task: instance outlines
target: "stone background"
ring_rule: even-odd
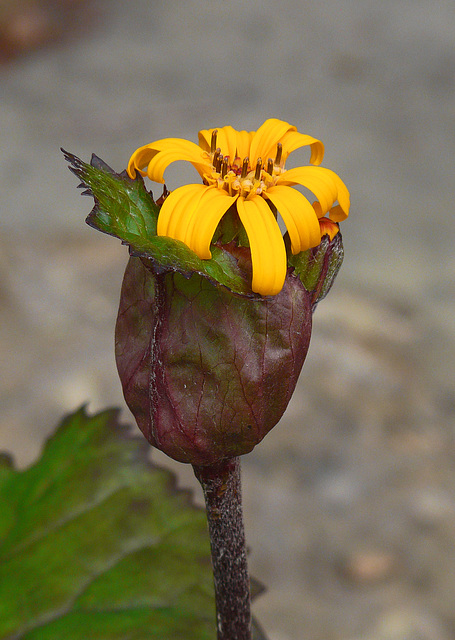
[[[113,330],[126,249],[113,239],[94,232],[82,223],[92,204],[81,197],[59,151],[60,145],[86,159],[94,152],[120,171],[136,147],[163,136],[196,138],[198,129],[230,124],[237,128],[256,129],[266,117],[280,117],[326,143],[325,165],[337,171],[352,190],[352,212],[343,226],[346,260],[333,291],[317,310],[311,349],[295,395],[282,422],[244,462],[244,489],[251,572],[269,588],[253,607],[271,640],[449,640],[455,637],[455,451],[454,434],[455,278],[454,232],[455,6],[452,0],[386,0],[222,2],[218,0],[63,2],[52,16],[50,34],[55,42],[7,60],[0,68],[0,358],[0,448],[13,451],[20,466],[31,463],[62,414],[89,400],[93,412],[111,404],[124,406],[113,360]],[[193,174],[178,164],[170,173],[168,184]],[[195,486],[188,468],[175,464],[183,485]],[[18,34],[27,35],[33,22],[19,21]]]

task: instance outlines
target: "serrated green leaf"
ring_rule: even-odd
[[[120,424],[115,409],[90,417],[83,408],[64,420],[54,435],[49,439],[39,460],[25,471],[16,471],[6,457],[0,455],[0,640],[179,640],[214,640],[216,636],[212,576],[205,513],[192,505],[189,493],[177,490],[172,473],[152,465],[148,460],[149,446],[141,439],[130,437],[128,428]],[[255,638],[262,639],[260,628],[255,628]]]
[[[71,170],[81,181],[81,187],[85,189],[84,194],[93,196],[96,205],[87,218],[87,223],[98,230],[118,238],[125,244],[129,245],[131,255],[149,259],[156,271],[176,271],[187,277],[196,273],[241,295],[253,296],[249,280],[239,268],[236,259],[221,247],[212,246],[212,259],[202,260],[182,242],[168,237],[160,237],[156,235],[156,226],[159,209],[150,193],[146,189],[142,178],[139,174],[133,181],[125,172],[118,174],[96,156],[92,156],[91,164],[85,163],[74,155],[62,150]]]
[[[171,473],[152,466],[147,460],[148,445],[141,440],[129,437],[127,429],[119,424],[114,411],[107,411],[90,418],[83,409],[65,420],[47,444],[40,460],[26,471],[13,473],[0,486],[0,502],[10,513],[0,546],[0,638],[34,639],[119,638],[214,638],[214,603],[205,514],[192,506],[188,494],[176,491]]]

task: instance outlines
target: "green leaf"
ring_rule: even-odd
[[[90,164],[85,163],[76,156],[62,150],[71,170],[81,181],[80,187],[85,189],[84,194],[92,196],[95,201],[95,206],[86,220],[88,224],[98,230],[116,237],[129,246],[131,255],[149,259],[155,272],[176,271],[188,277],[195,272],[215,283],[223,286],[240,295],[253,296],[249,280],[239,268],[237,262],[233,256],[221,247],[211,246],[212,260],[202,260],[188,247],[182,242],[166,237],[156,236],[156,227],[159,209],[152,196],[146,189],[140,174],[133,180],[124,172],[117,174],[106,164],[93,154]]]
[[[116,410],[107,410],[90,418],[83,408],[65,419],[47,443],[40,459],[24,472],[15,470],[7,456],[0,456],[0,639],[5,640],[159,640],[216,640],[211,564],[205,513],[192,505],[190,493],[176,489],[173,474],[151,464],[147,457],[150,448],[144,440],[131,437],[128,428],[119,423]],[[264,637],[257,626],[254,634],[257,640]]]

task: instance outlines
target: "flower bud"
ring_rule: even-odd
[[[134,257],[129,260],[124,279],[116,330],[116,359],[126,401],[143,433],[149,442],[176,460],[197,465],[206,465],[249,452],[279,420],[286,408],[293,392],[308,349],[311,331],[312,294],[305,289],[299,277],[289,271],[280,294],[269,298],[239,296],[195,273],[189,279],[176,272],[158,273],[151,260]]]

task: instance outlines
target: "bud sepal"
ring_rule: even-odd
[[[342,265],[344,254],[341,232],[338,231],[334,237],[332,238],[327,234],[322,237],[321,242],[318,246],[307,250],[296,255],[288,254],[288,263],[294,267],[295,271],[305,288],[310,292],[313,308],[328,294]]]

